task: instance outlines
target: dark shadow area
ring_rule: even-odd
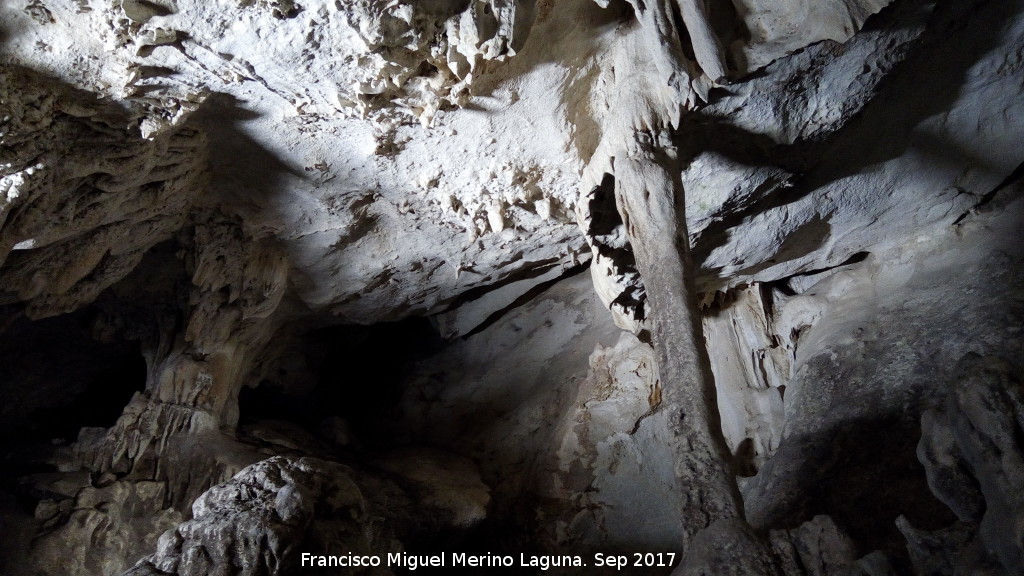
[[[463,291],[449,300],[440,302],[437,306],[444,311],[449,311],[483,297],[491,292],[509,284],[539,277],[543,275],[555,266],[560,265],[560,258],[550,258],[531,262],[532,266],[515,271],[488,284],[481,284]],[[517,259],[521,259],[520,252]]]
[[[860,548],[860,555],[882,549],[905,574],[912,574],[904,540],[895,523],[896,518],[904,514],[915,527],[927,530],[943,528],[956,521],[955,515],[933,495],[928,486],[924,468],[919,462],[915,453],[920,436],[920,423],[916,415],[884,415],[879,417],[853,420],[811,436],[788,438],[785,444],[766,465],[761,474],[773,475],[771,495],[774,505],[767,514],[753,519],[758,525],[776,528],[794,528],[820,514],[828,514],[847,531]]]
[[[779,262],[793,260],[824,247],[830,238],[832,227],[828,220],[817,215],[787,235],[772,258],[741,270],[736,274],[756,274],[775,265]],[[715,268],[708,271],[717,274],[722,268]]]
[[[93,304],[72,313],[31,321],[22,312],[23,305],[5,306],[6,326],[0,326],[0,466],[0,494],[6,492],[18,501],[11,514],[26,514],[30,519],[39,501],[53,495],[35,490],[26,474],[59,472],[55,463],[66,459],[70,447],[84,427],[109,428],[115,424],[134,395],[145,390],[148,373],[144,352],[152,344],[158,317],[176,300],[157,293],[165,284],[162,279],[176,276],[176,268],[169,266],[163,256],[176,250],[171,241],[157,245],[129,277],[105,293]],[[37,525],[32,524],[23,529],[30,531],[22,540],[36,536]],[[27,561],[20,551],[10,560]]]
[[[145,388],[147,369],[138,343],[115,337],[105,341],[95,338],[98,314],[96,308],[88,308],[74,313],[35,321],[22,317],[12,322],[0,336],[0,393],[3,403],[0,413],[0,449],[3,459],[2,483],[6,484],[18,476],[38,467],[33,462],[44,460],[50,450],[74,441],[82,427],[108,427],[113,425],[132,396]]]
[[[335,416],[344,419],[350,427],[356,442],[364,448],[385,446],[389,438],[390,414],[400,398],[405,381],[415,363],[440,349],[443,344],[432,323],[427,318],[410,318],[399,322],[377,324],[366,326],[339,326],[317,329],[303,335],[286,354],[300,354],[304,357],[298,364],[305,373],[299,379],[312,378],[316,385],[304,390],[288,390],[280,384],[292,377],[286,372],[277,374],[277,382],[268,379],[255,388],[244,388],[239,397],[240,425],[268,419],[289,420],[314,433],[325,419]]]
[[[819,321],[822,329],[833,321],[851,322],[827,338],[832,342],[822,349],[804,349],[809,359],[798,367],[785,396],[787,434],[776,452],[744,488],[747,516],[756,526],[793,528],[819,514],[828,514],[856,540],[862,555],[879,548],[899,561],[903,574],[911,574],[905,539],[894,522],[901,514],[917,529],[929,531],[945,528],[957,519],[933,494],[917,454],[922,425],[921,413],[942,403],[958,357],[966,351],[1009,357],[1019,354],[1021,306],[1019,249],[1012,255],[994,248],[980,259],[953,256],[939,264],[925,258],[897,297],[874,295],[862,301],[865,309],[876,303],[880,308],[860,318],[848,310],[839,317]],[[972,240],[980,247],[992,242],[982,236]],[[955,248],[972,254],[969,244]],[[985,300],[970,296],[984,291]],[[944,443],[950,438],[931,436]]]
[[[616,182],[612,174],[604,173],[601,183],[593,188],[587,207],[589,218],[589,224],[585,234],[592,246],[603,257],[608,259],[615,274],[632,280],[626,290],[619,294],[610,305],[620,307],[627,313],[639,321],[645,320],[645,306],[647,295],[638,271],[634,252],[628,240],[623,220],[617,206],[615,191]]]
[[[30,322],[21,316],[34,302],[24,303],[16,291],[0,291],[0,343],[3,347],[0,374],[0,395],[7,403],[0,413],[0,442],[11,445],[19,461],[45,461],[51,451],[33,442],[73,441],[82,427],[111,427],[135,391],[143,390],[147,379],[146,356],[155,366],[165,359],[191,312],[197,221],[235,218],[209,206],[208,188],[224,192],[237,212],[261,210],[285,171],[300,177],[238,129],[237,123],[256,117],[230,96],[212,95],[183,126],[172,127],[150,139],[141,136],[138,119],[147,114],[135,100],[108,100],[48,75],[20,66],[0,64],[0,81],[23,94],[26,107],[38,100],[54,104],[51,121],[6,132],[5,157],[14,164],[36,162],[54,167],[56,184],[34,192],[36,196],[11,206],[3,230],[9,239],[48,239],[45,245],[12,251],[0,269],[0,278],[36,274],[42,287],[61,277],[66,259],[52,256],[77,249],[97,232],[132,222],[117,233],[125,235],[122,251],[147,250],[141,261],[112,259],[110,250],[81,282],[108,286],[89,304],[72,314]],[[104,189],[109,165],[118,165],[105,155],[124,160],[127,168],[139,170],[138,157],[152,156],[154,161],[146,166],[137,187],[122,186],[113,191]],[[162,188],[175,174],[173,162],[196,176],[188,188]],[[73,226],[64,239],[52,240],[50,227],[63,221]],[[208,134],[210,148],[204,148],[192,129]],[[178,147],[174,139],[183,132],[191,147]],[[135,232],[155,245],[133,244]],[[253,240],[240,232],[236,238],[242,247]],[[71,210],[77,202],[90,210]],[[84,291],[78,284],[64,292]],[[53,313],[45,307],[37,315]],[[43,201],[56,197],[67,202]],[[245,262],[231,262],[241,269]]]
[[[1012,186],[1017,182],[1024,178],[1024,163],[1021,163],[999,184],[990,191],[980,197],[975,205],[969,210],[960,215],[957,219],[952,222],[954,226],[960,224],[968,215],[989,209],[999,193],[1008,188],[1011,188],[1011,193],[1003,196],[1008,196],[1013,197]],[[1000,199],[1006,202],[1011,200],[1001,197]],[[995,204],[1000,204],[1000,202],[995,202]]]
[[[221,202],[223,211],[236,214],[244,219],[251,218],[255,221],[266,220],[265,210],[272,210],[271,200],[281,192],[274,187],[288,176],[305,180],[311,177],[300,169],[289,166],[246,134],[243,128],[244,123],[260,117],[257,113],[245,107],[245,103],[228,94],[216,93],[207,98],[200,109],[189,117],[187,125],[201,130],[207,136],[210,153],[207,159],[210,176],[210,189],[216,190]]]
[[[167,317],[173,336],[179,336],[190,308],[191,272],[175,254],[196,247],[183,237],[155,246],[136,271],[106,292],[96,306],[74,314],[33,322],[11,316],[0,334],[0,397],[7,401],[0,412],[0,443],[68,441],[84,426],[111,426],[130,397],[145,386],[146,368],[141,352],[154,350],[155,340],[95,337],[97,309],[117,316],[131,326],[153,328]],[[242,389],[239,401],[242,426],[266,420],[288,420],[316,435],[325,421],[335,417],[350,425],[358,459],[394,445],[395,409],[416,363],[442,349],[442,340],[428,319],[414,318],[398,322],[363,326],[331,326],[305,332],[284,352],[285,360],[255,388]],[[916,527],[937,528],[950,522],[950,512],[932,497],[914,453],[919,438],[917,413],[897,415],[890,412],[875,419],[852,420],[813,436],[790,438],[775,458],[789,458],[795,498],[771,511],[771,526],[794,526],[820,512],[832,515],[867,551],[880,547],[906,566],[906,554],[893,520],[905,514]],[[912,128],[924,118],[949,108],[970,64],[986,50],[979,41],[922,88],[915,88],[917,61],[882,90],[900,104],[882,98],[820,151],[804,142],[784,149],[767,139],[706,118],[693,119],[701,145],[719,141],[718,128],[725,134],[721,152],[754,163],[777,163],[797,172],[811,171],[794,188],[770,190],[743,218],[792,203],[848,173],[845,161],[873,138],[894,138],[851,163],[856,170],[905,153],[914,143]],[[283,179],[307,177],[247,136],[240,126],[256,116],[230,95],[214,95],[188,122],[210,138],[209,183],[224,201],[219,207],[236,226],[240,245],[252,241],[241,224],[288,227],[274,211]],[[551,551],[547,541],[530,533],[546,503],[527,493],[503,503],[470,533],[453,531],[421,536],[406,543],[410,552],[452,551],[514,555]],[[591,237],[612,236],[623,225],[615,206],[613,177],[605,175],[591,202]],[[796,258],[803,246],[818,246],[832,234],[828,220],[815,218],[784,239],[778,257]],[[936,139],[917,148],[939,163],[964,156],[983,166],[985,160]],[[627,243],[596,246],[622,270],[635,274],[635,261]],[[961,47],[944,45],[937,32],[913,58],[934,64]],[[943,35],[969,9],[942,4]],[[643,289],[622,296],[615,302],[643,313]],[[871,133],[894,112],[907,117],[878,136]],[[533,278],[557,263],[545,263],[505,281]],[[509,308],[519,307],[548,287],[548,282],[528,292]],[[989,25],[1003,12],[989,4],[980,25]],[[494,288],[494,284],[464,293],[452,307]],[[485,408],[472,416],[483,420],[502,410]],[[719,226],[722,235],[742,221],[730,219]],[[487,320],[481,330],[502,317],[503,309]],[[529,475],[536,470],[508,470],[509,475]],[[506,573],[538,573],[534,570],[501,569]],[[13,256],[8,265],[15,265],[28,253]],[[180,234],[194,234],[192,222]],[[841,264],[856,263],[864,252]],[[492,568],[463,573],[493,573]],[[938,96],[926,91],[940,87]]]
[[[14,477],[37,471],[53,472],[53,450],[65,450],[83,426],[111,427],[133,394],[146,387],[147,367],[142,355],[150,361],[150,381],[154,386],[167,357],[192,354],[200,362],[203,352],[182,339],[190,316],[199,308],[210,314],[212,331],[239,329],[218,306],[231,307],[230,295],[243,273],[254,242],[248,224],[268,235],[293,223],[284,221],[278,204],[288,184],[309,176],[290,166],[249,136],[245,124],[257,117],[242,101],[219,93],[210,97],[186,122],[183,128],[200,130],[206,137],[209,151],[207,164],[196,166],[208,174],[201,180],[203,198],[185,208],[182,227],[151,249],[135,269],[102,293],[91,307],[71,315],[33,322],[0,309],[0,322],[7,330],[0,338],[0,388],[16,382],[18,389],[0,389],[6,404],[0,423],[0,445],[10,439],[24,460],[15,467],[2,446],[4,473]],[[243,389],[240,396],[241,425],[269,419],[290,421],[316,435],[323,420],[333,417],[346,421],[353,435],[353,450],[334,453],[338,460],[362,463],[381,449],[392,447],[393,412],[414,362],[441,349],[441,339],[428,319],[418,318],[368,326],[335,326],[316,329],[299,336],[284,354],[300,359],[296,373],[287,361],[258,387]],[[491,520],[478,535],[448,533],[409,542],[410,549],[432,547],[467,538],[467,550],[486,551],[522,518]],[[193,285],[205,225],[228,237],[229,249],[216,256],[212,276],[225,278],[226,285],[208,291]],[[103,114],[70,122],[106,121],[111,127],[122,127],[132,115],[119,105],[102,101]],[[96,101],[95,94],[74,90],[53,79],[54,91],[76,101]],[[167,468],[187,466],[189,474],[206,474],[209,462],[171,459],[165,463]],[[99,317],[116,325],[112,330],[102,330],[105,344],[92,340]],[[7,261],[7,266],[22,266],[32,251],[19,250]],[[113,137],[134,143],[137,131],[112,131]],[[22,503],[30,516],[40,499],[31,495]],[[83,139],[68,142],[71,152],[91,144]],[[198,308],[204,297],[212,294],[216,306]],[[550,269],[539,267],[513,279],[530,277]],[[518,545],[507,547],[511,554],[532,549]],[[141,517],[159,510],[134,510]],[[47,462],[45,467],[31,468],[33,462]],[[17,293],[2,295],[16,303]],[[59,160],[63,150],[48,152]],[[274,359],[257,359],[276,366]],[[370,202],[363,195],[356,202]],[[166,423],[154,421],[156,429]],[[313,321],[338,322],[328,318]]]
[[[949,110],[956,101],[969,77],[971,67],[998,46],[1014,16],[1022,10],[1016,2],[946,2],[938,3],[919,45],[878,84],[878,96],[867,104],[857,120],[838,133],[832,145],[825,148],[821,164],[808,173],[804,187],[813,189],[861,171],[866,167],[884,162],[903,155],[914,148],[942,163],[946,155],[971,158],[980,166],[989,166],[985,158],[972,158],[972,151],[964,150],[941,139],[914,133],[914,128],[926,119]]]
[[[74,440],[80,428],[88,426],[111,427],[134,392],[144,390],[146,378],[146,366],[137,342],[118,340],[104,342],[94,339],[93,330],[96,314],[95,309],[87,309],[75,313],[36,321],[19,318],[0,337],[0,355],[4,360],[0,367],[0,396],[6,400],[0,418],[0,441],[48,441],[52,439]]]

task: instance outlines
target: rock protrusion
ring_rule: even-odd
[[[367,536],[373,532],[362,529],[370,524],[363,495],[353,480],[351,469],[339,464],[317,459],[275,457],[249,466],[228,482],[211,488],[192,505],[193,518],[160,537],[156,551],[124,574],[134,576],[173,574],[179,576],[196,576],[231,572],[239,576],[287,573],[300,565],[302,552],[315,550],[319,554],[369,553],[376,546],[389,546]]]
[[[926,469],[929,487],[936,496],[956,513],[963,525],[928,535],[916,530],[904,519],[900,524],[919,569],[936,561],[930,558],[937,555],[950,557],[949,562],[956,562],[959,549],[969,548],[973,541],[972,529],[976,529],[984,548],[1011,574],[1018,574],[1024,563],[1024,496],[1020,489],[1024,484],[1024,385],[1020,369],[1001,359],[971,353],[961,359],[956,376],[943,403],[922,415],[922,438],[918,446],[918,457]]]

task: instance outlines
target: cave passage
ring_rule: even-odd
[[[401,321],[367,325],[350,325],[319,328],[306,333],[286,354],[296,356],[296,362],[287,363],[254,388],[243,388],[239,400],[240,422],[243,426],[270,419],[291,421],[312,432],[328,417],[339,417],[345,420],[362,446],[385,444],[390,421],[389,414],[401,396],[405,379],[416,362],[440,350],[444,343],[429,318],[413,317]]]
[[[8,485],[24,474],[53,471],[53,464],[46,461],[48,455],[75,441],[83,428],[108,428],[114,424],[134,394],[145,389],[147,370],[138,342],[114,338],[102,342],[93,337],[95,312],[87,310],[36,321],[20,318],[11,323],[0,342],[0,397],[5,398],[0,410],[0,484]]]

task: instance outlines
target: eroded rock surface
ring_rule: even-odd
[[[986,551],[1011,575],[1024,562],[1024,540],[1022,504],[1018,489],[1024,469],[1020,439],[1024,401],[1020,368],[994,357],[983,357],[972,353],[961,359],[945,400],[939,407],[922,414],[922,437],[917,454],[925,466],[932,493],[957,514],[958,519],[975,530]],[[920,569],[936,561],[929,556],[937,553],[918,543],[928,540],[929,536],[919,536],[908,521],[900,528],[913,535],[915,559]],[[966,562],[957,557],[971,542],[948,538],[944,544],[947,562],[961,568]],[[948,532],[935,534],[930,537],[941,541]]]
[[[278,457],[247,467],[227,483],[215,486],[198,498],[192,506],[192,519],[160,536],[156,552],[125,573],[135,575],[168,574],[191,575],[208,574],[233,565],[237,574],[276,574],[300,563],[297,556],[308,547],[335,553],[368,553],[374,545],[387,548],[388,542],[369,542],[359,524],[368,522],[364,498],[345,467],[329,462],[307,458],[295,460]]]
[[[1021,252],[1024,8],[1020,1],[562,0],[305,1],[25,0],[0,4],[0,372],[1,572],[15,574],[268,574],[294,571],[296,551],[421,550],[573,553],[674,551],[685,574],[1014,574],[1023,565],[1019,369],[1022,348],[1024,256]]]
[[[166,575],[205,575],[230,568],[234,574],[293,574],[302,563],[302,552],[316,556],[381,555],[405,551],[399,537],[408,535],[412,530],[433,531],[449,528],[467,528],[484,518],[488,495],[472,464],[439,452],[419,451],[391,457],[383,468],[398,475],[393,477],[410,483],[405,491],[388,477],[370,478],[336,462],[307,457],[273,457],[243,469],[229,481],[208,490],[192,504],[192,518],[161,535],[155,552],[124,573],[131,576]],[[360,571],[372,574],[392,574],[385,566]],[[448,478],[429,473],[444,465]],[[426,495],[417,492],[413,485],[426,487]]]

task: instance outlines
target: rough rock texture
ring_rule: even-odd
[[[469,81],[491,63],[505,60],[523,45],[533,20],[530,5],[438,2],[422,7],[414,3],[297,4],[287,11],[263,2],[227,9],[206,3],[170,7],[139,3],[105,5],[4,7],[4,21],[18,31],[2,47],[10,62],[60,75],[61,80],[100,96],[166,112],[171,118],[130,116],[144,139],[171,131],[188,117],[201,127],[216,151],[208,161],[201,153],[181,160],[209,165],[213,170],[206,201],[224,205],[245,220],[244,234],[258,240],[272,236],[304,278],[298,289],[305,304],[365,322],[445,305],[470,286],[505,283],[523,269],[546,269],[580,245],[564,247],[574,230],[566,221],[576,186],[562,168],[565,127],[553,122],[552,137],[539,141],[495,139],[487,135],[513,132],[524,116],[508,109],[503,121],[466,111],[455,124],[428,131],[408,121],[431,116],[448,100],[464,100]],[[546,251],[514,257],[501,247],[527,231],[547,238]],[[494,158],[481,166],[428,155],[437,145]],[[495,107],[520,99],[517,91],[507,88],[493,99]],[[423,221],[421,232],[397,224],[407,217]],[[446,236],[449,251],[425,250]],[[317,57],[321,46],[332,46],[331,57]],[[392,303],[406,300],[408,308],[399,312]],[[434,288],[424,284],[421,277],[433,277]],[[74,52],[59,43],[74,41]]]
[[[152,542],[163,532],[181,521],[181,514],[172,509],[165,509],[166,487],[163,483],[113,481],[108,477],[93,484],[87,476],[79,479],[79,485],[68,485],[71,478],[63,476],[49,483],[41,478],[32,478],[35,489],[55,490],[57,496],[41,500],[37,505],[34,516],[40,523],[40,531],[32,545],[32,568],[40,574],[62,569],[71,574],[102,574],[123,572],[134,558],[147,552]]]
[[[192,506],[192,519],[161,536],[155,552],[126,573],[139,575],[162,574],[199,575],[222,570],[221,566],[234,566],[238,574],[277,574],[284,567],[296,565],[299,552],[310,546],[327,551],[365,553],[379,542],[368,542],[360,524],[367,522],[364,498],[343,467],[337,464],[307,458],[294,461],[278,457],[248,466],[227,483],[215,486],[198,498]],[[322,541],[306,542],[319,537]]]
[[[779,570],[769,548],[753,531],[748,524],[736,518],[730,518],[716,521],[699,533],[693,541],[689,552],[677,570],[672,573],[679,576],[709,576],[715,574],[735,575],[760,574],[771,576],[782,574]]]
[[[751,476],[778,447],[785,421],[784,398],[783,392],[792,375],[796,340],[791,332],[775,325],[769,288],[761,283],[728,292],[718,293],[705,309],[703,317],[703,331],[708,341],[717,343],[711,354],[711,364],[718,393],[722,430],[731,452],[737,455],[737,462],[748,469],[736,471],[743,476]]]
[[[692,546],[673,575],[709,576],[730,574],[741,575],[749,574],[819,576],[885,576],[894,574],[894,570],[884,555],[876,552],[858,559],[855,544],[829,516],[819,515],[791,530],[772,530],[766,539],[748,524],[736,518],[725,519],[712,524],[697,536]]]
[[[185,225],[187,214],[200,191],[204,167],[201,159],[207,140],[199,131],[173,123],[159,136],[145,138],[138,127],[155,114],[138,105],[127,110],[114,103],[99,101],[89,92],[78,90],[36,71],[9,65],[0,70],[0,97],[4,104],[2,131],[3,152],[0,176],[0,203],[2,286],[4,303],[25,302],[28,317],[39,318],[72,311],[89,302],[136,267],[146,252],[159,242],[167,239]]]
[[[0,5],[0,573],[9,574],[289,573],[298,551],[390,550],[509,553],[676,552],[682,564],[655,568],[664,574],[1016,574],[1024,564],[1020,374],[1023,333],[1024,5],[1017,0],[731,0],[240,0],[11,0]]]
[[[843,523],[857,537],[867,537],[884,526],[866,522],[868,507],[888,508],[889,523],[901,512],[912,519],[919,514],[927,522],[941,522],[929,500],[914,495],[928,494],[914,460],[919,415],[943,389],[935,383],[946,381],[956,370],[955,361],[968,352],[1010,357],[1020,352],[1014,326],[1024,314],[1019,293],[1013,287],[1019,285],[1021,252],[1013,231],[1019,227],[1020,190],[1018,186],[1005,207],[983,224],[977,216],[891,252],[875,255],[847,270],[837,270],[803,292],[785,299],[778,317],[791,326],[812,326],[800,334],[794,376],[787,385],[785,395],[786,426],[779,448],[755,477],[744,485],[747,518],[756,526],[768,526],[825,511]],[[861,491],[857,477],[878,475],[886,469],[886,488]],[[974,297],[985,290],[1016,295],[995,302]],[[942,326],[956,327],[957,338],[937,338]],[[813,496],[794,492],[798,486],[815,486]],[[891,468],[883,464],[887,460],[906,462],[908,467]],[[849,358],[871,358],[869,363],[849,362]],[[918,254],[910,259],[907,249]]]
[[[227,482],[212,487],[192,503],[192,519],[162,533],[154,553],[141,560],[124,574],[136,576],[157,575],[205,575],[229,568],[236,574],[294,574],[302,553],[314,550],[317,555],[380,554],[403,552],[403,546],[397,538],[416,530],[439,530],[453,527],[466,529],[483,518],[488,497],[473,464],[439,452],[409,452],[391,457],[384,468],[397,476],[367,477],[335,462],[306,457],[273,457],[245,468]],[[369,569],[370,574],[392,574],[391,569]]]
[[[971,525],[988,551],[1009,574],[1024,564],[1024,511],[1019,490],[1024,472],[1024,448],[1020,445],[1024,411],[1024,391],[1021,380],[1021,370],[1004,361],[971,353],[962,358],[947,398],[941,406],[922,414],[922,436],[917,455],[925,466],[931,491],[958,516],[960,521]],[[955,548],[945,553],[955,562],[958,553]],[[915,557],[920,570],[929,560]],[[916,555],[928,557],[927,551],[918,550]],[[905,521],[901,529],[913,531]]]
[[[539,522],[533,518],[521,520],[552,543],[577,539],[594,541],[593,528],[604,525],[614,538],[631,538],[636,526],[633,489],[606,491],[607,505],[589,501],[588,489],[596,476],[586,472],[589,467],[618,468],[611,446],[601,446],[616,437],[626,438],[639,417],[651,409],[653,359],[650,349],[628,334],[613,351],[602,348],[621,336],[592,291],[589,275],[579,274],[553,286],[527,304],[506,313],[480,333],[417,365],[399,404],[393,426],[381,427],[381,433],[397,434],[400,439],[447,446],[480,462],[482,479],[493,489],[492,516],[509,521],[545,501],[575,503],[565,511],[560,504],[544,514],[552,518]],[[663,453],[652,459],[639,457],[616,482],[629,487],[638,482],[662,482],[639,473],[638,465],[655,466],[667,471]],[[668,512],[661,514],[662,524],[677,526],[659,540],[671,543],[679,534],[678,521]],[[607,374],[613,370],[632,379],[620,384]],[[625,523],[602,517],[616,513],[633,518]],[[651,537],[658,531],[650,515],[646,517]],[[603,463],[595,462],[598,450],[606,452]],[[588,355],[595,375],[586,373]],[[593,432],[577,430],[580,425],[593,427]],[[597,412],[608,411],[603,419]],[[491,383],[482,389],[479,382]]]

